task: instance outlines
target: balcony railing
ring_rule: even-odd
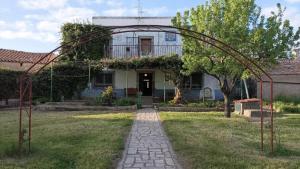
[[[154,57],[170,55],[176,54],[180,56],[182,55],[182,46],[180,45],[112,45],[108,46],[104,46],[104,56],[107,58],[129,58],[148,57]]]

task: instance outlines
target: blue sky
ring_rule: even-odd
[[[47,52],[59,45],[60,38],[59,33],[60,26],[66,22],[71,22],[91,20],[92,16],[137,16],[137,0],[1,0],[0,11],[0,48],[20,50],[36,52]],[[185,9],[189,9],[205,2],[205,0],[141,0],[144,13],[143,16],[174,16],[177,11],[184,11]],[[287,8],[285,14],[285,18],[290,19],[295,28],[300,26],[300,0],[257,0],[257,4],[263,8],[263,13],[267,15],[273,10],[276,9],[276,3],[280,3]]]

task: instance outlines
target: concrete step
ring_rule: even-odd
[[[261,117],[261,113],[260,109],[245,109],[244,112],[244,116],[251,118],[256,118]],[[266,117],[270,117],[271,114],[270,111],[265,109],[264,111],[263,109],[263,116]]]

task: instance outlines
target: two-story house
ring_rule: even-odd
[[[115,92],[117,97],[124,97],[130,95],[135,95],[137,91],[141,91],[144,97],[154,97],[164,99],[173,98],[175,91],[174,85],[168,79],[166,73],[158,69],[134,69],[126,71],[122,70],[107,70],[99,73],[97,77],[95,77],[93,84],[93,92],[84,91],[84,95],[91,95],[101,92],[105,86],[113,86]],[[136,31],[114,34],[110,43],[105,48],[105,54],[107,58],[130,58],[155,57],[176,54],[182,57],[182,37],[177,34],[165,32],[157,32],[148,30],[150,32],[142,32]],[[202,99],[205,93],[203,89],[205,88],[206,94],[208,96],[212,99],[221,99],[223,98],[216,79],[204,73],[196,73],[185,79],[185,92],[186,98],[194,100]],[[172,17],[93,17],[93,24],[110,27],[133,25],[161,25],[168,26],[172,25],[171,21]],[[170,27],[171,31],[177,31]]]

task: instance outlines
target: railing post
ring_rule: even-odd
[[[263,136],[264,138],[263,133],[263,123],[264,119],[263,108],[263,93],[262,95],[263,89],[263,83],[261,79],[260,81],[260,105],[261,117],[260,121],[261,119],[261,127],[260,125],[261,129],[261,151],[265,150],[264,149],[263,140],[264,139]]]
[[[19,93],[20,91],[19,103],[20,107],[19,108],[19,140],[18,138],[19,142],[19,153],[21,153],[23,140],[22,131],[22,119],[23,103],[23,78],[24,80],[23,75],[21,75],[19,81],[20,79]]]
[[[29,150],[28,148],[29,153],[31,149],[31,137],[32,133],[31,135],[32,131],[31,133],[32,129],[32,123],[31,125],[32,121],[32,80],[30,76],[29,79],[29,112],[28,116],[29,120],[29,127],[28,125],[29,129],[28,146]]]
[[[272,153],[274,152],[273,141],[274,143],[273,138],[274,138],[273,133],[274,135],[273,131],[274,133],[273,126],[273,80],[271,80],[270,83],[271,96],[269,97],[271,97],[270,100],[271,117],[271,139],[270,137],[271,141],[270,139],[271,143],[271,151]]]

